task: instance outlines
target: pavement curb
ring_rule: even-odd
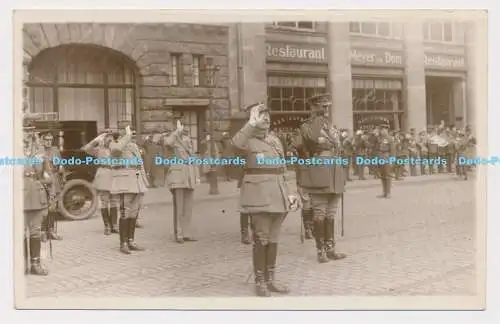
[[[456,178],[452,175],[448,178],[439,176],[433,177],[434,176],[429,176],[425,179],[412,180],[394,181],[395,187],[402,186],[424,184],[435,183],[439,183],[452,181],[456,181]],[[235,192],[228,194],[224,194],[213,196],[204,196],[194,199],[194,202],[217,201],[221,201],[230,199],[235,198],[239,196],[239,191],[235,186]],[[353,180],[355,181],[353,185],[347,185],[347,193],[349,190],[368,189],[381,187],[381,184],[379,182],[373,183],[359,184],[364,180]],[[160,201],[145,203],[145,206],[151,206],[172,205],[172,201],[170,200],[168,201]],[[374,181],[372,180],[366,180],[369,181]]]

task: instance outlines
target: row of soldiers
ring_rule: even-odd
[[[407,175],[414,176],[448,172],[449,173],[455,172],[458,176],[462,176],[467,179],[467,170],[457,162],[459,157],[470,155],[474,148],[476,141],[469,127],[465,127],[462,131],[453,126],[448,127],[441,126],[418,133],[413,128],[408,133],[392,131],[388,134],[394,141],[394,156],[400,159],[415,158],[425,158],[432,159],[439,158],[446,160],[447,164],[429,165],[423,164],[395,165],[391,171],[396,180],[402,179]],[[376,156],[375,143],[381,132],[381,126],[366,130],[357,130],[354,136],[349,136],[348,130],[341,130],[341,138],[343,155],[349,159],[350,163],[346,169],[347,181],[351,180],[351,170],[361,180],[365,180],[365,165],[359,165],[355,163],[357,157],[370,158]],[[378,177],[375,166],[368,170],[373,176]]]
[[[60,166],[53,165],[53,158],[61,156],[59,148],[53,146],[53,136],[50,130],[41,133],[35,132],[34,122],[42,118],[40,114],[27,114],[23,121],[23,133],[24,155],[27,159],[41,161],[24,165],[24,213],[25,235],[24,241],[25,273],[46,276],[49,272],[41,264],[41,244],[44,240],[63,239],[57,234],[56,221],[58,213],[58,203],[63,183],[65,170]],[[140,251],[145,250],[135,242],[135,230],[144,195],[147,190],[148,184],[142,164],[137,165],[123,164],[115,164],[100,165],[95,176],[93,184],[98,193],[101,214],[104,224],[104,232],[107,236],[112,233],[119,233],[120,249],[122,253],[129,254],[133,251]],[[107,130],[86,145],[82,149],[96,158],[115,158],[123,160],[141,159],[139,148],[134,142],[134,134],[128,125],[122,132]]]

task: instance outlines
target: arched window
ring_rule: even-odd
[[[60,120],[96,120],[99,131],[106,128],[117,128],[118,121],[129,120],[136,126],[135,105],[135,78],[130,62],[120,54],[110,49],[87,45],[65,45],[45,50],[35,57],[30,65],[28,85],[29,89],[30,111],[35,112],[57,112]]]

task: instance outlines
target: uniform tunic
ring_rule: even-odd
[[[47,214],[49,205],[49,194],[40,180],[43,175],[43,165],[24,165],[24,185],[23,189],[24,195],[24,215],[25,227],[28,229],[30,237],[37,238],[41,238],[41,225],[44,218]]]
[[[61,154],[58,148],[53,146],[45,150],[45,155],[48,160],[50,165],[50,169],[46,171],[50,174],[49,175],[53,180],[51,186],[52,194],[56,195],[60,194],[62,190],[62,180],[61,175],[59,172],[59,166],[53,164],[55,158],[61,158]]]
[[[280,141],[276,136],[268,135],[266,139],[262,139],[255,137],[255,128],[247,124],[233,137],[233,144],[239,149],[247,152],[247,160],[245,173],[242,180],[241,187],[240,205],[243,212],[250,213],[288,213],[290,209],[288,200],[288,196],[293,195],[298,197],[295,177],[293,172],[287,172],[284,164],[277,163],[269,164],[257,163],[257,158],[277,159],[284,158],[284,151]],[[251,171],[255,169],[255,173]]]
[[[194,189],[196,185],[197,171],[195,164],[187,164],[175,163],[177,164],[170,165],[167,174],[166,179],[169,190],[176,189]],[[194,156],[194,152],[190,140],[181,135],[176,131],[171,134],[164,139],[164,144],[170,148],[172,155],[178,159],[183,159],[187,161],[188,158]]]
[[[93,185],[96,190],[101,191],[109,192],[111,187],[112,181],[112,165],[103,165],[98,168],[93,181]],[[102,158],[108,158],[111,156],[111,152],[109,148],[103,147],[96,147],[93,151],[88,153],[99,159]]]

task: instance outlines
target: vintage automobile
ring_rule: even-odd
[[[92,184],[97,168],[96,166],[83,164],[78,165],[74,164],[72,165],[64,165],[64,173],[61,193],[58,198],[58,211],[63,218],[70,220],[82,220],[87,219],[94,215],[97,209],[98,205],[97,193]],[[59,147],[63,160],[68,161],[72,158],[83,160],[89,155],[80,148],[97,136],[97,121],[71,121],[41,120],[34,123],[36,131],[41,132],[50,131],[54,138],[54,145]]]

